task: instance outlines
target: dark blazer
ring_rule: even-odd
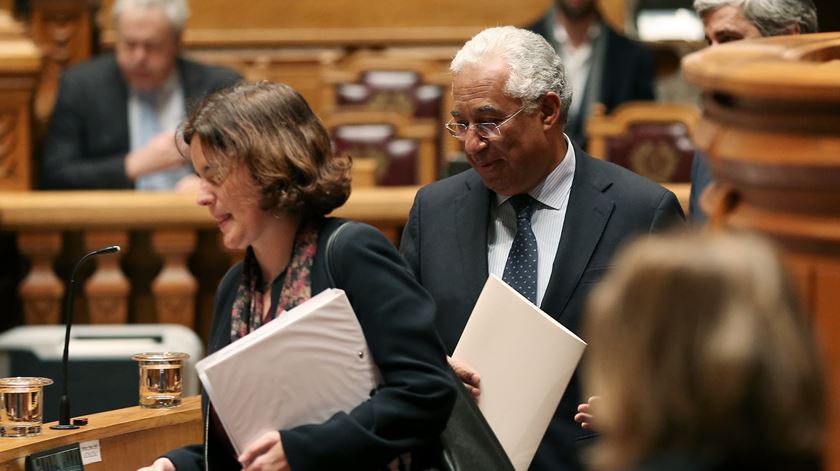
[[[133,183],[125,177],[124,160],[130,149],[130,136],[127,111],[128,87],[121,74],[114,54],[106,54],[68,69],[61,76],[57,100],[51,118],[39,170],[41,189],[100,189],[133,188]],[[241,79],[240,75],[229,69],[201,64],[179,58],[177,65],[188,112],[193,105],[207,94],[233,84]]]
[[[691,185],[689,203],[689,217],[690,221],[696,224],[703,224],[707,222],[708,217],[700,206],[700,198],[706,187],[714,181],[714,178],[711,165],[708,160],[707,156],[701,152],[696,151],[692,162],[691,179]]]
[[[594,93],[593,102],[604,104],[608,113],[621,103],[636,100],[654,100],[655,67],[652,54],[645,46],[624,36],[602,22],[603,31],[606,35],[606,44],[600,90],[596,91],[587,89],[585,94]],[[552,29],[555,22],[555,12],[552,8],[538,21],[528,27],[528,29],[544,37],[556,50],[558,46]],[[585,148],[585,126],[587,116],[578,115],[566,122],[565,131],[572,140]],[[575,97],[575,100],[582,100],[586,97]]]
[[[355,224],[346,228],[334,242],[330,268],[335,284],[329,283],[325,246],[330,233],[338,227],[340,220],[328,219],[319,235],[318,246],[311,274],[313,296],[329,287],[344,289],[357,316],[372,354],[382,376],[383,383],[371,398],[348,413],[338,413],[322,424],[305,425],[281,431],[281,439],[291,468],[296,471],[337,469],[370,471],[381,468],[402,453],[413,450],[413,469],[422,464],[424,459],[434,459],[415,451],[433,449],[454,405],[455,389],[451,382],[443,348],[434,328],[435,306],[427,292],[419,285],[393,245],[377,230],[367,225]],[[241,263],[233,267],[221,282],[217,295],[207,354],[230,344],[231,312],[241,273]],[[167,454],[179,471],[204,470],[204,447],[199,445],[180,449]],[[207,453],[211,470],[240,469],[211,430],[207,438]],[[205,421],[208,402],[203,394]],[[247,397],[247,386],[243,386],[243,400]]]
[[[575,145],[576,167],[562,234],[549,283],[540,308],[579,335],[583,308],[589,290],[608,268],[617,249],[635,236],[646,234],[683,221],[683,213],[674,194],[653,182],[618,166],[592,158]],[[402,238],[401,250],[421,284],[431,293],[438,305],[436,324],[448,353],[453,352],[488,275],[487,252],[487,230],[494,193],[487,188],[473,169],[424,187],[418,192]],[[576,470],[581,468],[574,441],[592,436],[572,420],[581,398],[579,381],[575,373],[530,468],[536,470]]]

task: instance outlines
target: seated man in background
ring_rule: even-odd
[[[61,77],[57,101],[51,118],[40,168],[40,188],[45,189],[79,189],[134,188],[146,190],[165,190],[187,186],[195,178],[189,164],[176,149],[174,132],[189,106],[208,93],[235,83],[242,77],[226,68],[203,65],[180,58],[181,35],[189,11],[184,0],[117,0],[112,11],[113,26],[116,33],[116,53],[101,56],[67,70]]]
[[[588,306],[585,330],[590,346],[584,369],[584,381],[589,391],[603,394],[593,406],[596,427],[602,438],[593,450],[597,471],[744,471],[819,471],[825,439],[826,393],[816,345],[809,323],[796,298],[795,287],[772,247],[759,236],[718,232],[692,232],[680,235],[654,236],[629,246],[617,257],[616,266],[594,290]]]
[[[694,9],[703,21],[706,41],[712,47],[729,42],[745,39],[792,34],[802,34],[816,32],[818,28],[816,7],[813,0],[695,0]],[[705,224],[707,216],[699,207],[699,198],[703,191],[713,180],[712,169],[705,155],[697,153],[692,163],[691,190],[689,202],[689,216],[692,221]]]
[[[654,99],[654,67],[651,53],[642,45],[618,33],[604,22],[594,0],[555,0],[555,7],[550,10],[537,22],[527,28],[541,35],[554,47],[563,62],[574,96],[569,112],[565,132],[573,141],[585,149],[585,124],[594,103],[604,103],[607,113],[625,101]]]

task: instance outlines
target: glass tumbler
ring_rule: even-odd
[[[40,435],[43,417],[43,387],[54,383],[51,379],[38,377],[9,377],[0,379],[0,436],[9,437],[26,437]]]
[[[190,357],[187,353],[175,352],[147,352],[133,355],[132,359],[138,362],[139,370],[139,406],[146,408],[166,408],[180,406],[182,398],[182,366],[184,361]]]

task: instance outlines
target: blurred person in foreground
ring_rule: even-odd
[[[820,469],[825,427],[825,393],[816,345],[806,318],[799,306],[791,279],[770,243],[754,235],[714,232],[652,237],[632,244],[618,256],[616,266],[593,291],[585,328],[590,344],[584,375],[586,388],[603,394],[595,404],[595,426],[602,438],[592,450],[596,470],[651,471],[815,471]]]
[[[133,188],[144,190],[194,189],[197,180],[189,163],[185,161],[176,148],[175,129],[193,105],[207,94],[237,82],[242,77],[229,69],[201,64],[180,57],[181,37],[189,12],[185,0],[116,0],[112,10],[112,22],[116,34],[115,53],[100,56],[68,69],[61,76],[57,100],[51,117],[40,167],[40,189],[120,189]]]
[[[350,191],[350,158],[332,154],[329,135],[303,98],[286,84],[244,83],[214,95],[200,105],[183,127],[183,137],[200,180],[197,203],[206,206],[219,225],[226,248],[245,250],[245,258],[225,275],[218,289],[208,349],[209,354],[250,333],[278,315],[329,287],[346,291],[383,380],[371,398],[349,412],[335,414],[325,422],[266,433],[237,457],[206,396],[202,400],[207,432],[204,445],[195,445],[170,452],[146,469],[159,471],[213,469],[277,470],[382,470],[396,458],[411,452],[412,469],[429,469],[437,464],[425,462],[423,453],[413,451],[435,446],[454,402],[454,386],[450,380],[444,350],[434,330],[435,303],[415,280],[394,246],[377,230],[365,224],[350,224],[334,241],[328,267],[325,252],[326,240],[344,221],[324,216],[347,201]],[[243,401],[247,401],[247,387],[243,385]],[[336,283],[329,284],[330,272]]]
[[[783,35],[812,33],[818,30],[816,6],[812,0],[694,0],[694,9],[703,22],[706,41],[712,48],[733,41]],[[707,156],[698,152],[693,160],[691,178],[691,190],[689,202],[689,217],[693,222],[705,223],[708,217],[700,207],[700,197],[707,186],[713,183],[712,169]]]

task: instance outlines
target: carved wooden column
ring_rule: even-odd
[[[60,73],[64,69],[91,57],[92,43],[92,13],[89,0],[30,0],[32,9],[31,22],[32,36],[46,58],[35,101],[35,117],[38,123],[47,124],[56,98]]]
[[[187,260],[189,256],[195,249],[197,236],[194,230],[160,230],[152,234],[152,248],[163,257],[163,266],[161,271],[152,283],[152,291],[155,297],[158,317],[158,322],[181,324],[191,328],[195,328],[195,296],[198,288],[196,278],[192,275],[187,266]]]
[[[813,316],[813,323],[823,351],[830,397],[829,428],[826,469],[840,471],[840,32],[741,41],[692,54],[683,61],[685,78],[704,89],[704,116],[695,135],[698,147],[710,156],[717,183],[702,199],[714,223],[761,232],[775,239],[784,249],[803,297]]]
[[[85,283],[85,292],[88,303],[89,318],[90,324],[125,324],[128,320],[128,297],[130,290],[130,282],[123,273],[119,264],[128,246],[128,233],[124,231],[108,231],[106,232],[89,232],[84,234],[84,244],[86,252],[113,245],[118,245],[122,248],[120,253],[103,255],[95,257],[96,269],[93,274]]]
[[[31,267],[28,273],[21,283],[19,290],[22,299],[26,324],[30,325],[39,324],[61,324],[63,320],[61,315],[63,295],[65,291],[64,284],[56,275],[53,269],[53,262],[61,250],[62,240],[60,232],[21,232],[17,238],[19,251],[31,262]]]
[[[32,153],[31,112],[31,105],[37,77],[40,67],[40,54],[32,41],[24,38],[16,39],[0,39],[0,189],[9,190],[27,190],[31,188],[32,174],[31,157]]]

